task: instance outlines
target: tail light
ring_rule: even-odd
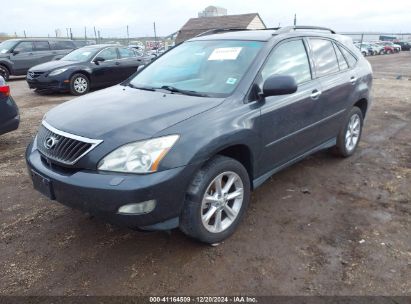
[[[7,96],[11,95],[10,94],[10,87],[7,85],[2,85],[4,86],[0,86],[0,94]]]

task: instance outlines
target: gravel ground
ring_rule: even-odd
[[[244,221],[233,236],[218,247],[210,247],[190,240],[177,230],[171,232],[141,233],[109,225],[97,219],[91,219],[79,212],[49,201],[34,191],[26,172],[23,154],[26,146],[34,134],[45,111],[73,97],[60,94],[41,96],[29,90],[24,80],[17,78],[10,81],[13,95],[21,110],[22,123],[19,130],[0,137],[0,295],[163,295],[167,294],[204,295],[411,295],[411,51],[396,55],[369,57],[375,72],[373,93],[374,102],[365,126],[362,141],[356,154],[348,159],[335,158],[326,152],[320,152],[277,174],[253,193],[251,204]]]

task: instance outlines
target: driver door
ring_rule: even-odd
[[[307,151],[312,147],[312,138],[316,136],[316,132],[315,125],[317,117],[316,112],[316,105],[321,89],[320,82],[314,79],[311,72],[311,65],[307,52],[307,46],[304,40],[300,39],[287,40],[276,46],[269,56],[259,76],[259,81],[258,85],[261,89],[264,82],[269,76],[277,74],[293,76],[296,80],[298,84],[298,91],[289,95],[266,97],[264,101],[261,101],[261,132],[263,148],[262,155],[262,164],[265,164],[259,173],[263,174],[292,160]]]
[[[98,63],[93,63],[92,74],[92,80],[93,86],[107,86],[116,84],[121,82],[121,72],[119,68],[119,63],[117,49],[116,47],[108,47],[99,52],[94,58],[100,57],[105,60]]]

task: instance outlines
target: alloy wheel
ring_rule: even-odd
[[[244,199],[244,188],[243,183],[239,175],[232,171],[228,171],[220,174],[214,178],[207,188],[202,200],[201,209],[201,218],[204,228],[210,232],[215,233],[223,232],[231,226],[239,215]]]
[[[358,114],[355,114],[351,116],[351,117],[348,124],[345,137],[345,146],[348,152],[350,152],[355,149],[356,146],[359,140],[360,133],[361,127],[361,122],[360,118]]]
[[[77,77],[74,81],[73,87],[74,85],[74,90],[78,93],[82,94],[82,93],[86,92],[86,91],[88,87],[88,83],[86,79],[82,77]]]

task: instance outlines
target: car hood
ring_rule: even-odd
[[[54,60],[56,61],[52,61],[37,65],[31,68],[30,71],[37,72],[45,72],[53,70],[59,68],[74,66],[79,64],[79,62],[68,61],[60,60]]]
[[[152,137],[158,132],[173,125],[219,105],[225,99],[221,98],[208,98],[175,94],[166,94],[162,92],[145,91],[117,85],[113,87],[95,92],[72,100],[54,108],[46,114],[45,121],[53,127],[72,134],[89,138],[107,140],[118,145]]]

